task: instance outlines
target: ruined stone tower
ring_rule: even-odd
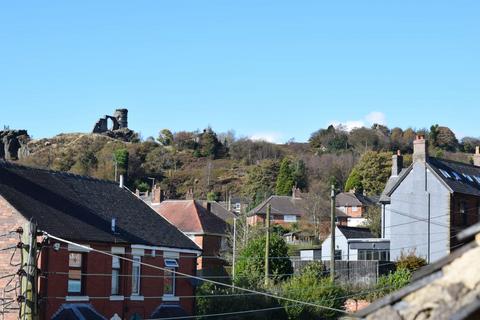
[[[119,129],[126,128],[128,128],[128,110],[126,109],[116,109],[114,115],[114,116],[117,120],[118,121]]]

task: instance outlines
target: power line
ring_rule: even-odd
[[[349,315],[343,310],[338,309],[315,304],[310,302],[300,301],[297,300],[279,296],[269,293],[265,292],[261,292],[254,290],[235,286],[191,275],[176,271],[168,270],[162,267],[156,266],[142,262],[135,261],[131,259],[119,256],[117,258],[124,260],[141,264],[142,265],[156,269],[169,272],[178,275],[189,277],[189,278],[211,283],[216,285],[230,288],[236,290],[243,291],[251,293],[257,293],[257,294],[276,299],[309,306],[341,313]],[[87,250],[99,253],[113,257],[115,256],[114,254],[85,246],[56,236],[50,234],[46,232],[43,233],[48,237],[65,243],[74,245]]]

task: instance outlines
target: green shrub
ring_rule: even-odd
[[[281,287],[282,296],[295,300],[308,302],[330,308],[338,309],[342,310],[346,299],[344,290],[340,286],[333,284],[328,278],[320,278],[313,272],[315,268],[311,269],[301,275],[296,276],[283,283]],[[337,312],[323,308],[304,305],[286,301],[281,301],[288,315],[288,319],[330,319],[338,316]]]
[[[260,234],[257,238],[251,239],[249,243],[241,251],[237,259],[236,268],[236,280],[247,282],[249,287],[258,285],[264,276],[265,249],[266,237],[264,234]],[[288,255],[288,249],[287,245],[282,237],[276,233],[272,233],[270,237],[270,245],[269,256],[273,258],[270,261],[270,276],[275,282],[286,278],[293,273],[292,265]]]
[[[396,265],[397,269],[406,269],[412,272],[426,265],[427,265],[427,263],[425,259],[417,256],[415,255],[415,251],[411,251],[407,253],[406,253],[402,251],[400,256],[396,262]]]
[[[410,283],[412,272],[405,268],[401,268],[394,272],[388,275],[380,277],[377,284],[375,291],[369,294],[367,298],[371,301],[379,299],[387,295],[404,287]]]
[[[234,316],[229,316],[228,319],[247,319],[286,320],[287,316],[285,311],[281,304],[275,299],[259,295],[255,295],[222,287],[219,287],[209,283],[204,283],[197,289],[196,308],[196,315],[201,316],[201,315],[225,313],[274,308],[279,308],[277,309],[263,312],[247,313]],[[207,319],[223,319],[220,317],[216,318],[208,317]],[[209,295],[219,296],[221,297],[208,297]]]

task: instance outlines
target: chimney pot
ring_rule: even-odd
[[[476,146],[476,150],[474,156],[473,155],[474,164],[475,166],[480,167],[480,146]]]

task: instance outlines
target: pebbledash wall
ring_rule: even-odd
[[[112,276],[112,257],[65,244],[55,245],[56,241],[51,238],[48,243],[42,250],[39,261],[39,266],[43,274],[40,280],[39,288],[40,302],[39,307],[40,319],[50,319],[58,310],[63,303],[89,303],[100,313],[110,320],[116,313],[121,319],[128,319],[136,314],[142,318],[148,318],[161,304],[180,304],[187,313],[193,314],[194,308],[194,286],[195,282],[188,278],[177,276],[175,280],[175,296],[164,296],[163,289],[164,271],[141,265],[140,290],[140,295],[132,295],[132,263],[128,261],[121,261],[120,291],[119,295],[111,296]],[[83,244],[102,251],[111,252],[130,259],[133,255],[140,256],[142,262],[164,268],[164,262],[166,258],[176,260],[179,266],[177,271],[187,274],[196,275],[196,254],[187,250],[180,250],[150,247],[139,245],[127,245],[100,243],[83,243]],[[81,252],[84,258],[83,271],[82,269],[84,290],[81,296],[68,296],[69,253]],[[6,233],[24,225],[28,221],[14,209],[4,198],[0,196],[0,234]],[[0,277],[18,272],[18,266],[12,266],[10,262],[13,250],[0,252]],[[15,235],[11,237],[0,237],[0,249],[16,245],[19,237]],[[18,319],[18,312],[13,312],[5,315],[5,320]],[[10,278],[0,279],[0,293],[5,286]],[[18,249],[14,257],[14,262],[19,263],[20,253]],[[6,298],[16,299],[17,292],[10,292]],[[13,288],[16,284],[15,280],[7,289]],[[11,307],[17,307],[16,303]]]

